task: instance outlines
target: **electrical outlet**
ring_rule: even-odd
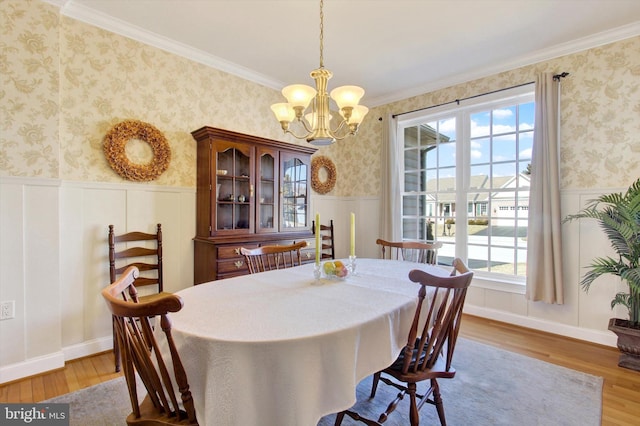
[[[2,301],[4,302],[0,302],[0,320],[2,320],[11,319],[15,317],[15,301]]]

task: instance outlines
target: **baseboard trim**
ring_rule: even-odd
[[[110,336],[84,342],[74,345],[68,346],[62,349],[65,361],[71,360],[88,356],[113,349],[113,338]]]
[[[605,331],[581,328],[564,324],[509,313],[485,308],[467,304],[464,309],[464,313],[484,318],[503,322],[519,326],[559,335],[589,342],[613,347],[617,347],[617,337],[612,333]]]
[[[65,362],[63,353],[60,351],[48,355],[34,358],[18,363],[0,367],[0,383],[5,383],[64,367]]]
[[[104,338],[96,339],[74,345],[68,346],[57,352],[6,366],[0,367],[0,384],[10,382],[64,367],[66,361],[92,355],[112,349],[113,342],[112,337],[106,337]]]

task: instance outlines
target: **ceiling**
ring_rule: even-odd
[[[335,74],[329,82],[329,90],[341,85],[350,84],[361,86],[367,91],[361,103],[371,107],[511,69],[630,37],[640,35],[640,0],[324,0],[324,66]],[[192,59],[278,90],[287,84],[302,83],[314,86],[308,72],[319,67],[319,0],[44,0],[61,7],[62,14]]]

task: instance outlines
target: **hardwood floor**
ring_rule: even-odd
[[[619,353],[617,349],[566,338],[516,326],[466,315],[462,323],[461,335],[468,338],[555,364],[598,376],[604,377],[602,426],[636,426],[640,424],[640,372],[624,369],[617,366]],[[65,368],[9,383],[0,385],[0,402],[37,402],[118,377],[121,373],[114,373],[113,357],[110,351],[96,355],[68,362]]]
[[[77,359],[67,362],[64,368],[8,383],[0,385],[0,402],[9,402],[13,403],[22,402],[37,402],[94,385],[121,376],[121,373],[114,373],[113,352],[109,351],[84,358]]]

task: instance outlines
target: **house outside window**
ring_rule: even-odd
[[[400,180],[402,184],[401,223],[401,234],[404,240],[421,241],[441,241],[443,245],[438,254],[439,264],[450,265],[455,256],[464,259],[471,269],[482,275],[504,278],[523,284],[526,270],[527,230],[531,154],[533,141],[534,114],[533,87],[502,92],[482,101],[436,110],[427,110],[398,121],[397,144],[401,151]]]

